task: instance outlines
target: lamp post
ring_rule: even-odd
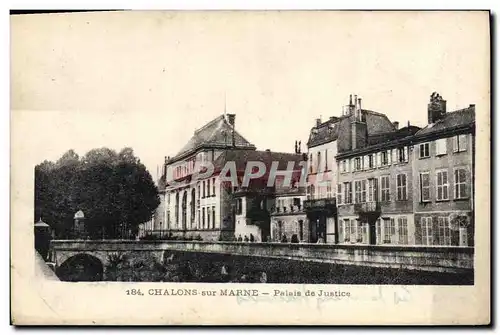
[[[51,236],[51,227],[40,218],[34,225],[35,248],[46,262],[50,246]]]

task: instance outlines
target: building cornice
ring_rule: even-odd
[[[445,137],[467,133],[475,133],[475,123],[457,126],[420,135],[418,133],[412,136],[407,137],[366,147],[361,149],[346,152],[336,155],[336,160],[350,158],[381,151],[381,149],[387,150],[396,148],[405,145],[413,145],[418,143],[430,141]]]

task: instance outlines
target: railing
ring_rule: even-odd
[[[334,198],[323,198],[321,199],[305,200],[304,203],[304,208],[305,210],[312,209],[322,209],[332,207],[336,207],[336,199]]]
[[[271,213],[274,214],[296,213],[300,213],[304,211],[304,210],[303,206],[299,205],[292,205],[288,206],[280,206],[274,207],[271,209]]]
[[[380,202],[376,201],[372,201],[370,202],[360,203],[354,204],[354,208],[355,212],[360,213],[378,213],[381,211],[381,207]]]

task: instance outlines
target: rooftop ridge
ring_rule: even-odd
[[[204,125],[200,128],[195,130],[194,134],[196,135],[196,134],[214,124],[218,122],[222,119],[224,119],[224,115],[222,114],[213,119]]]

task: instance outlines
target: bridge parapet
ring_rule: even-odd
[[[108,240],[53,240],[51,244],[52,253],[58,267],[68,258],[78,254],[87,254],[98,257],[105,266],[110,254],[124,252],[146,258],[148,255],[157,259],[161,259],[165,250],[175,251],[226,254],[245,256],[271,258],[281,258],[295,260],[362,266],[388,268],[401,268],[411,270],[416,270],[440,272],[454,272],[469,271],[473,269],[474,257],[474,249],[470,247],[399,246],[347,245],[315,244],[220,242],[198,241],[158,241]]]

